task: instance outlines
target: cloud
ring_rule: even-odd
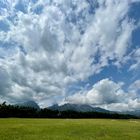
[[[140,80],[135,80],[137,81],[133,81],[135,82],[133,83],[129,86],[129,90],[134,93],[138,93],[140,90]]]
[[[4,96],[6,92],[7,94],[10,90],[10,85],[11,87],[10,83],[11,85],[10,77],[8,73],[4,68],[0,67],[0,93],[1,97],[3,94]]]
[[[125,95],[122,90],[121,89],[121,85],[114,82],[108,79],[104,79],[100,81],[93,85],[93,87],[88,91],[84,91],[84,93],[79,93],[75,94],[72,96],[68,97],[68,100],[76,102],[80,103],[80,102],[84,104],[91,104],[95,105],[106,104],[104,103],[108,104],[112,103],[119,102],[119,100],[122,100],[122,95]],[[81,100],[82,97],[85,100]],[[123,97],[125,100],[125,96]]]
[[[104,79],[94,84],[92,88],[88,90],[87,89],[79,92],[78,93],[73,95],[66,98],[66,102],[78,104],[90,104],[90,105],[102,107],[106,109],[118,111],[131,110],[135,109],[139,109],[140,101],[137,94],[134,94],[137,92],[134,92],[128,93],[124,91],[122,85],[123,87],[124,83],[117,83],[109,79]],[[136,88],[136,86],[138,83],[138,81],[137,81],[130,87],[133,89],[135,85],[135,91],[139,89],[138,85]]]
[[[130,1],[135,3],[136,2],[140,2],[140,0],[132,0]]]
[[[4,49],[4,44],[8,44],[9,51],[5,54],[5,48],[0,54],[0,65],[4,70],[0,72],[0,76],[4,82],[0,82],[2,89],[0,94],[4,98],[12,102],[21,100],[32,99],[40,103],[46,101],[46,104],[56,97],[63,99],[65,96],[68,86],[79,82],[80,81],[86,81],[89,77],[101,72],[106,67],[112,65],[108,62],[111,60],[113,65],[119,65],[119,68],[123,66],[122,62],[127,53],[128,49],[130,48],[132,33],[135,27],[134,22],[127,15],[131,4],[129,1],[125,1],[117,0],[119,1],[102,0],[98,2],[96,1],[92,3],[88,1],[84,0],[70,1],[72,0],[59,0],[46,1],[40,0],[36,2],[30,1],[20,1],[16,0],[12,2],[8,1],[1,1],[6,6],[1,8],[1,20],[6,20],[9,27],[9,31],[0,31],[0,42],[2,42],[2,46]],[[120,98],[124,98],[120,85],[106,80],[101,82],[100,84],[109,84],[113,87],[108,94],[109,98],[105,95],[99,94],[98,84],[94,87],[95,95],[88,93],[88,97],[90,102],[94,100],[95,104],[118,102]],[[102,92],[107,92],[107,87],[103,87]],[[81,96],[81,102],[85,100],[85,96]],[[95,96],[91,101],[90,97]],[[119,90],[118,93],[114,91]],[[77,97],[77,94],[73,95]]]
[[[112,111],[132,111],[139,110],[140,106],[140,100],[138,99],[130,99],[130,101],[129,99],[127,103],[123,102],[119,103],[106,104],[100,105],[100,107],[111,110]]]
[[[131,65],[129,69],[130,71],[134,70],[138,70],[140,67],[140,48],[138,48],[134,50],[131,54],[130,59],[133,58],[133,62],[134,61],[132,65]]]

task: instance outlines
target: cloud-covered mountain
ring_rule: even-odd
[[[139,110],[132,111],[128,111],[122,113],[124,114],[128,114],[140,117],[140,108]]]
[[[139,40],[140,32],[140,0],[0,0],[0,102],[6,101],[10,103],[22,102],[26,100],[34,100],[42,107],[55,103],[66,103],[66,102],[74,104],[91,104],[108,110],[123,111],[132,111],[140,108],[140,38]]]
[[[69,111],[84,112],[96,112],[105,113],[109,113],[113,114],[111,113],[115,114],[113,113],[122,114],[127,114],[136,116],[140,117],[140,110],[128,111],[121,111],[123,112],[117,111],[111,111],[98,107],[94,107],[90,105],[84,104],[73,104],[68,103],[61,105],[55,104],[49,107],[47,107],[48,109],[53,110],[63,111],[67,111],[71,110]]]
[[[16,104],[16,106],[27,107],[36,108],[34,109],[40,110],[40,108],[38,104],[36,102],[32,101],[27,101],[20,103]]]
[[[66,103],[68,104],[60,105],[60,106],[57,104],[54,105],[49,107],[48,108],[52,110],[65,111],[72,110],[70,111],[84,112],[98,112],[109,113],[110,111],[97,107],[93,107],[89,105],[85,104],[72,104]]]

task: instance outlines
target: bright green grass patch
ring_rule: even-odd
[[[140,140],[140,120],[121,120],[101,119],[0,119],[0,140]]]

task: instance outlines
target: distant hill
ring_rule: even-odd
[[[53,105],[47,108],[54,111],[56,110],[61,111],[67,111],[69,110],[79,112],[86,112],[84,113],[89,112],[97,112],[102,113],[117,114],[115,113],[122,115],[120,114],[129,115],[140,117],[140,110],[130,111],[119,112],[115,111],[111,111],[98,107],[93,107],[89,105],[85,104],[72,104],[66,103],[68,104],[60,105],[60,106],[57,104]]]
[[[29,107],[34,108],[38,110],[40,110],[40,108],[38,104],[34,101],[27,101],[25,102],[24,102],[16,104],[16,106],[20,106],[21,108],[21,106],[25,107]]]
[[[93,107],[89,105],[85,104],[72,104],[66,103],[68,104],[60,105],[60,106],[57,104],[56,104],[52,106],[48,107],[48,109],[61,111],[65,111],[69,110],[79,112],[99,112],[106,113],[110,113],[110,111],[97,107]]]
[[[128,114],[140,117],[140,109],[138,110],[131,111],[121,112],[124,114]]]
[[[140,110],[129,111],[119,112],[111,111],[98,107],[93,107],[89,105],[85,104],[74,104],[66,103],[68,104],[61,105],[55,104],[49,107],[46,108],[54,111],[66,111],[71,110],[69,111],[84,112],[94,112],[105,113],[109,113],[113,114],[115,113],[120,114],[124,114],[128,115],[126,114],[133,115],[139,117],[140,117]],[[35,109],[40,110],[40,108],[38,104],[34,101],[30,100],[32,101],[27,101],[20,103],[16,104],[16,106],[19,106],[35,108]]]

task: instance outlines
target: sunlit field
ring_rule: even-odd
[[[140,138],[140,120],[121,120],[101,119],[0,119],[0,140],[139,140]]]

